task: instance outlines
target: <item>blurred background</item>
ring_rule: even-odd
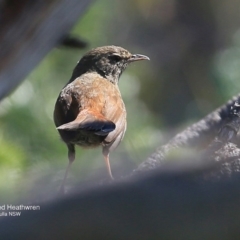
[[[88,48],[81,50],[63,48],[59,47],[50,52],[18,88],[0,103],[0,201],[14,201],[22,197],[35,201],[43,199],[57,192],[68,163],[66,146],[60,139],[53,122],[53,111],[55,102],[60,91],[69,79],[77,62],[85,52],[92,48],[105,45],[119,45],[134,53],[144,54],[150,57],[151,62],[140,62],[129,66],[120,79],[120,89],[128,112],[128,128],[123,142],[110,156],[113,174],[117,178],[128,174],[151,153],[159,146],[165,143],[178,132],[187,126],[205,116],[240,91],[238,84],[240,76],[240,2],[236,0],[204,0],[200,1],[192,0],[131,0],[125,1],[97,0],[89,8],[72,30],[72,34],[79,35],[88,42]],[[100,148],[89,150],[77,149],[76,160],[71,169],[67,183],[69,187],[84,186],[89,182],[107,179],[107,173]]]

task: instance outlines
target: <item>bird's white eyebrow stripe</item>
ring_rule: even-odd
[[[128,54],[124,53],[119,53],[116,52],[112,53],[112,56],[117,56],[123,58],[128,58],[129,57]]]

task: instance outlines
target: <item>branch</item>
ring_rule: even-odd
[[[38,0],[33,1],[29,0],[20,1],[16,0],[2,0],[0,3],[0,60],[0,100],[4,97],[18,85],[27,75],[44,57],[51,50],[62,41],[62,40],[69,32],[78,19],[85,11],[87,7],[91,2],[90,0],[50,0],[46,1]]]
[[[116,183],[111,186],[98,187],[90,191],[69,196],[63,199],[58,199],[51,203],[40,205],[41,211],[22,211],[21,217],[4,217],[0,223],[0,235],[2,239],[33,239],[37,240],[44,239],[83,239],[87,240],[94,239],[116,239],[120,240],[131,239],[145,240],[146,239],[169,239],[186,240],[199,239],[210,240],[240,239],[240,230],[239,226],[240,218],[240,195],[239,186],[240,176],[230,179],[222,179],[216,182],[205,182],[199,181],[197,177],[202,175],[207,169],[196,170],[192,169],[178,171],[166,170],[162,169],[154,172],[149,176],[141,176],[141,178],[135,178],[127,182]]]
[[[221,107],[217,109],[198,122],[189,127],[180,133],[170,140],[167,144],[162,146],[155,151],[148,159],[139,165],[137,169],[134,170],[134,174],[138,173],[143,172],[157,168],[163,164],[164,164],[170,152],[176,149],[182,149],[186,148],[195,149],[205,149],[214,139],[218,134],[219,131],[225,122],[229,123],[234,120],[231,114],[231,108],[235,102],[240,100],[240,95],[238,95]],[[228,128],[229,130],[233,129]],[[227,135],[227,133],[224,134]]]

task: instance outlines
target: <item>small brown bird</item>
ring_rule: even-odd
[[[67,84],[60,93],[55,105],[54,116],[54,121],[57,128],[62,139],[66,144],[68,148],[68,156],[69,162],[62,185],[63,190],[68,171],[75,158],[75,145],[88,148],[102,146],[102,151],[110,178],[113,179],[109,160],[109,153],[118,146],[122,139],[126,130],[126,113],[125,106],[118,87],[119,78],[129,63],[141,60],[150,60],[147,56],[136,54],[132,54],[123,48],[115,46],[106,46],[96,48],[86,53],[78,63],[73,72],[72,76]]]

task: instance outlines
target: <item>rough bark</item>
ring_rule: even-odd
[[[239,127],[239,121],[238,108],[236,114],[232,113],[235,109],[235,103],[240,101],[240,95],[235,97],[224,105],[214,111],[198,122],[189,127],[178,134],[174,137],[166,144],[158,148],[148,159],[138,166],[138,168],[134,170],[134,173],[144,172],[153,169],[157,168],[164,164],[167,160],[170,152],[176,149],[183,149],[187,148],[193,150],[200,153],[200,151],[205,151],[205,159],[207,154],[216,154],[215,151],[219,150],[228,142],[238,142],[237,134]],[[223,158],[227,161],[227,156],[232,154],[233,149],[231,144],[231,148],[225,148],[224,147],[225,151],[219,151],[219,157]],[[240,166],[240,162],[236,160],[236,164]],[[227,151],[231,149],[231,153]],[[217,158],[216,155],[213,159]],[[225,154],[225,157],[221,156]],[[238,152],[238,149],[235,150]]]

